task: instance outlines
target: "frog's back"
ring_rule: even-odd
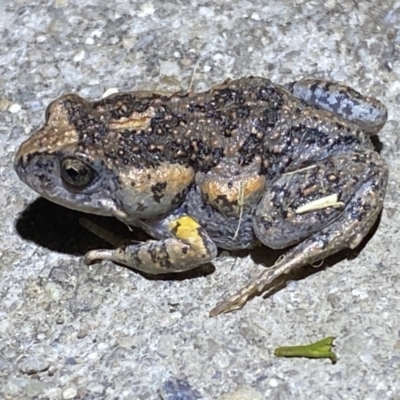
[[[222,164],[230,164],[233,174],[240,173],[232,170],[251,165],[258,166],[260,173],[272,178],[289,167],[298,168],[308,159],[322,159],[333,152],[351,146],[355,149],[371,147],[370,137],[354,124],[328,111],[323,111],[314,106],[310,106],[295,97],[285,88],[271,83],[268,79],[251,77],[225,82],[203,93],[181,92],[170,95],[156,94],[152,92],[136,92],[117,94],[94,104],[92,108],[108,119],[108,132],[100,138],[106,157],[136,168],[156,166],[163,162],[192,166],[194,170],[205,173]]]
[[[291,96],[284,90],[274,85],[269,80],[262,78],[245,78],[234,81],[228,81],[203,93],[181,92],[170,95],[166,95],[149,92],[136,92],[117,94],[93,104],[93,113],[101,115],[105,122],[102,136],[98,134],[99,130],[93,129],[93,134],[87,135],[88,128],[82,130],[89,145],[97,144],[104,148],[106,157],[136,168],[155,166],[165,162],[189,165],[197,171],[206,172],[220,164],[223,159],[234,159],[237,166],[245,166],[251,163],[260,152],[265,135],[272,131],[279,118],[281,109]],[[73,108],[68,111],[73,118]]]

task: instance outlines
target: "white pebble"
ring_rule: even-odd
[[[269,380],[269,384],[270,386],[275,388],[276,387],[278,386],[278,381],[275,379],[273,378]]]
[[[93,393],[102,394],[104,390],[104,387],[100,382],[92,381],[87,384],[87,389]]]
[[[76,397],[78,393],[78,391],[76,387],[72,386],[67,388],[62,392],[62,398],[66,400],[68,399],[72,399]]]
[[[371,364],[373,360],[373,355],[371,353],[364,351],[359,355],[360,360],[366,364]]]
[[[45,286],[45,290],[47,294],[51,299],[55,301],[59,301],[61,297],[61,293],[59,288],[58,285],[53,282],[47,282]]]
[[[76,52],[73,58],[74,62],[78,62],[82,61],[85,57],[85,51],[83,50]]]
[[[9,112],[14,114],[15,113],[19,112],[21,109],[22,108],[20,104],[16,103],[13,103],[9,108]]]
[[[141,13],[137,14],[141,17],[149,16],[150,15],[154,14],[155,10],[155,9],[152,3],[145,3],[139,8],[141,9]]]

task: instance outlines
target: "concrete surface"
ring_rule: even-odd
[[[1,0],[0,5],[0,181],[0,399],[8,399],[308,399],[400,399],[400,340],[399,199],[400,159],[399,155],[400,51],[400,2],[279,0],[195,1],[86,1]],[[72,91],[91,99],[99,99],[108,89],[150,89],[177,90],[190,87],[202,91],[226,78],[260,74],[282,84],[303,77],[316,77],[345,82],[363,93],[379,97],[389,108],[389,121],[379,136],[383,154],[391,169],[385,208],[379,225],[360,250],[343,254],[303,279],[297,280],[267,299],[255,298],[240,311],[210,319],[207,313],[213,305],[258,274],[276,253],[228,255],[224,252],[211,269],[175,279],[151,279],[108,263],[88,267],[82,264],[82,253],[99,245],[98,240],[77,226],[79,215],[47,203],[18,181],[12,167],[12,158],[20,143],[43,123],[46,105],[62,93]],[[311,342],[330,335],[336,336],[336,351],[340,359],[334,366],[328,360],[278,359],[272,355],[276,346]]]

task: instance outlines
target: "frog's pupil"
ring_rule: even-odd
[[[68,174],[72,181],[75,181],[80,182],[87,172],[87,171],[82,168],[81,168],[78,170],[74,168],[67,168],[66,171],[67,175]]]
[[[68,160],[64,160],[62,168],[62,176],[64,180],[69,184],[77,187],[81,187],[85,186],[89,184],[93,181],[94,175],[94,171],[88,166],[81,162],[74,160],[66,159]]]

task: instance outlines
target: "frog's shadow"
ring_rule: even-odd
[[[103,240],[80,225],[79,220],[85,218],[122,237],[137,241],[144,241],[150,238],[140,229],[131,231],[123,224],[114,218],[90,215],[68,209],[48,201],[43,198],[38,198],[25,209],[16,221],[16,230],[21,237],[53,251],[71,255],[82,256],[90,250],[104,248],[113,248],[110,244]],[[326,259],[323,264],[316,267],[306,266],[280,280],[268,294],[268,296],[283,288],[288,280],[301,280],[346,258],[356,258],[358,254],[365,246],[369,240],[374,234],[379,224],[380,217],[373,228],[356,249],[342,251]],[[273,265],[277,258],[287,250],[280,251],[269,249],[264,246],[250,251],[241,251],[229,252],[233,257],[243,258],[250,254],[254,262],[268,267]],[[207,264],[189,271],[171,274],[151,275],[135,271],[150,280],[184,280],[209,275],[215,271],[215,267],[211,264]]]

